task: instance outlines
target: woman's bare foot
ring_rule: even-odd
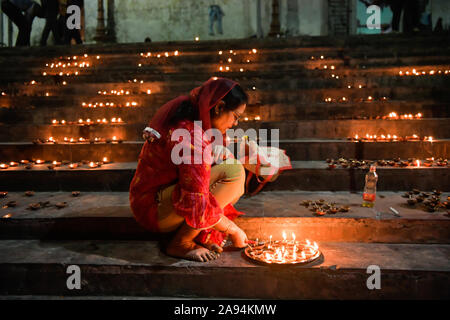
[[[194,241],[178,242],[173,241],[167,246],[166,253],[171,256],[180,258],[202,262],[205,262],[217,259],[218,255],[216,252],[208,250],[207,248],[197,245]]]

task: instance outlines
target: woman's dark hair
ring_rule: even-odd
[[[222,99],[225,103],[224,110],[232,111],[238,108],[240,105],[248,103],[248,95],[244,91],[239,85],[235,85],[229,93]],[[187,120],[194,121],[199,119],[198,113],[190,101],[184,101],[178,108],[175,112],[173,116],[170,121],[171,124],[175,124],[181,120]],[[210,117],[212,118],[216,115],[213,107],[210,112]]]

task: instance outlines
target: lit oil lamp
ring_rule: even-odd
[[[260,121],[261,119],[261,117],[260,116],[256,116],[254,120],[256,121]]]
[[[8,169],[9,165],[4,163],[1,163],[0,165],[0,169]]]
[[[12,167],[16,167],[20,164],[17,162],[12,161],[12,162],[9,163],[9,166]]]
[[[34,162],[37,164],[44,164],[45,162],[45,160],[38,159]]]
[[[433,164],[433,162],[427,161],[426,161],[422,164],[427,167],[431,167]]]
[[[420,160],[416,160],[416,167],[420,167],[421,165],[421,164]]]
[[[89,165],[90,168],[95,168],[99,166],[94,162],[90,162]]]
[[[102,161],[105,165],[106,164],[110,163],[110,161],[107,157],[103,157]]]
[[[61,166],[61,162],[57,161],[53,161],[52,164],[52,165],[56,167],[60,167]]]
[[[78,167],[78,163],[71,163],[70,165],[69,163],[69,168],[72,169],[74,169]]]

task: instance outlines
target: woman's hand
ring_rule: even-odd
[[[242,248],[247,246],[248,241],[247,236],[243,230],[236,226],[232,229],[230,233],[230,237],[235,247]]]

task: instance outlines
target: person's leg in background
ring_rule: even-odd
[[[404,12],[404,17],[403,21],[404,31],[406,33],[411,33],[417,31],[418,31],[418,25],[420,16],[419,15],[419,5],[418,0],[407,0],[409,1],[405,1]]]
[[[55,40],[55,44],[60,44],[61,40],[59,30],[57,23],[57,18],[59,9],[59,5],[57,0],[41,0],[44,14],[45,15],[46,23],[43,30],[40,43],[41,46],[46,46],[48,37],[51,31]]]
[[[17,26],[19,30],[16,42],[16,46],[24,46],[29,45],[29,33],[31,33],[31,29],[27,22],[26,18],[20,9],[7,0],[3,0],[1,3],[1,9],[10,20]]]
[[[222,21],[222,15],[219,14],[217,18],[218,28],[218,32],[219,34],[223,34]]]
[[[211,8],[209,14],[209,35],[214,35],[214,28],[213,30],[214,25],[215,15]]]
[[[392,29],[393,31],[398,32],[399,30],[400,20],[403,7],[403,0],[391,0],[390,2],[390,6],[393,14],[392,21]]]
[[[79,29],[73,29],[69,30],[66,25],[66,30],[67,34],[66,43],[70,45],[73,38],[77,44],[82,44],[81,34]],[[84,1],[80,0],[71,0],[67,1],[67,7],[74,5],[78,6],[81,10],[82,9],[84,5]],[[70,17],[67,15],[66,19]],[[67,24],[67,20],[66,21]]]

